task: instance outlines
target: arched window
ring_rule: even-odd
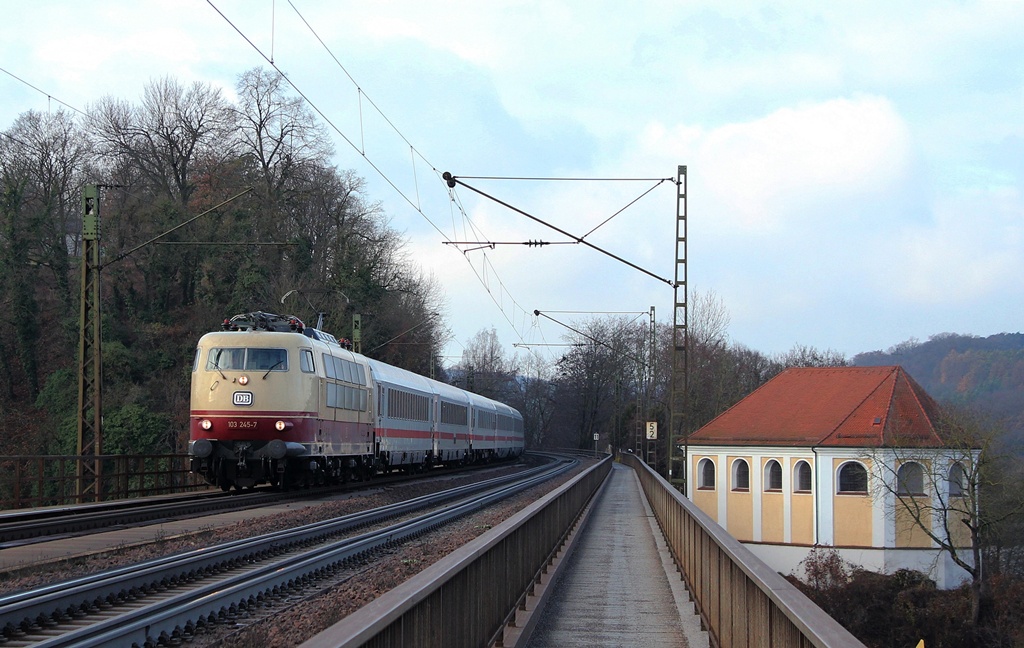
[[[733,462],[732,469],[733,484],[732,489],[735,491],[745,491],[749,490],[750,475],[749,472],[749,464],[743,459],[738,459]]]
[[[782,491],[782,471],[781,464],[776,460],[772,459],[766,463],[764,471],[764,489],[767,491]]]
[[[812,488],[812,474],[810,464],[806,461],[799,461],[796,465],[794,471],[795,492],[811,492]]]
[[[840,467],[838,475],[839,493],[867,493],[867,472],[865,467],[861,464],[857,462],[847,462]]]
[[[924,471],[922,465],[916,462],[908,462],[902,464],[897,471],[897,493],[903,495],[924,495]]]
[[[715,464],[711,459],[706,458],[699,460],[698,467],[698,488],[706,490],[714,490],[715,486]]]
[[[949,496],[954,497],[960,497],[964,495],[966,473],[962,464],[956,462],[951,465],[948,476],[949,490]]]

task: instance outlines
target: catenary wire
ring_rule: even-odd
[[[85,112],[55,97],[16,75],[4,68],[0,67],[0,70],[23,84],[45,96],[50,100],[54,101],[84,116],[88,116]]]
[[[414,159],[418,156],[437,175],[439,170],[419,151],[365,92],[306,19],[291,0],[289,4],[303,23],[357,89],[360,99],[360,127],[362,131],[362,99],[364,98],[402,140],[409,145],[413,166],[413,172],[416,177],[416,199],[410,198],[367,154],[364,146],[359,146],[340,129],[278,66],[272,57],[268,58],[230,19],[213,4],[212,0],[207,0],[212,8],[269,64],[286,80],[289,84],[353,150],[359,153],[376,172],[418,213],[440,234],[450,242],[451,240],[423,210],[420,200]],[[523,341],[523,334],[505,311],[504,295],[511,299],[513,310],[517,308],[526,316],[530,315],[507,290],[485,253],[479,272],[463,250],[467,261],[480,282],[519,338]],[[642,180],[662,183],[665,178],[560,178],[564,180],[609,181],[615,180],[626,181]],[[463,223],[475,231],[476,227],[451,190],[452,201],[463,215]],[[660,278],[577,237],[571,237],[652,276]],[[651,191],[653,187],[590,231],[587,236]],[[497,281],[500,294],[496,296],[487,281],[488,273]],[[534,178],[538,180],[551,180],[559,178]],[[489,176],[495,179],[502,179],[495,176]]]
[[[239,27],[234,24],[211,0],[206,1],[269,65],[274,68],[316,113],[354,150],[359,153],[376,172],[418,213],[445,239],[451,240],[427,215],[417,203],[410,199],[384,171],[371,160],[369,156],[330,119],[278,66],[275,62],[268,58]],[[361,97],[365,97],[370,104],[423,161],[430,166],[432,171],[440,177],[440,173],[411,143],[397,128],[393,123],[365,93],[349,72],[345,68],[290,1],[293,8],[315,37],[328,52],[359,92]],[[470,260],[464,256],[474,273],[519,338],[523,340],[522,334],[513,323]],[[494,273],[499,282],[500,287],[523,313],[528,313],[514,299]],[[459,205],[464,218],[469,219],[465,210]]]

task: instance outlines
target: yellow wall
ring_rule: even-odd
[[[895,546],[900,548],[907,547],[930,547],[932,542],[920,525],[915,521],[914,516],[901,501],[897,501],[895,512],[895,527],[896,535]],[[930,524],[931,511],[922,507],[931,506],[927,496],[920,498],[911,498],[921,500],[919,504],[922,508],[917,514],[925,524]]]
[[[784,542],[784,495],[779,492],[764,492],[762,496],[761,506],[762,510],[761,538],[762,542],[771,542],[780,543]]]
[[[784,494],[780,491],[765,492],[765,485],[764,481],[765,469],[769,461],[773,460],[778,461],[784,473],[787,469],[783,461],[777,458],[762,458],[758,467],[759,473],[762,477],[761,491],[761,541],[766,542],[772,542],[781,543],[785,541],[784,530]]]
[[[966,519],[970,519],[971,501],[969,498],[961,497],[954,497],[950,499],[950,506],[956,509],[957,513],[950,514],[951,521],[955,521],[951,526],[951,538],[955,547],[970,547],[972,543],[970,529],[959,520]]]
[[[870,494],[871,484],[871,463],[862,461],[866,468],[869,476],[868,493],[862,494],[833,494],[833,514],[834,534],[833,541],[836,546],[872,546],[873,528],[873,517],[872,498]],[[834,475],[839,466],[848,460],[834,458],[832,468]],[[835,485],[832,492],[835,493]]]
[[[912,497],[908,495],[902,495],[906,503],[903,503],[898,496],[895,505],[895,547],[929,547],[931,542],[925,531],[915,520],[915,516],[930,527],[932,523],[930,509],[931,503],[929,494],[919,497]],[[924,489],[926,493],[932,485],[928,477],[932,468],[931,463],[927,461],[915,461],[921,465],[924,471]],[[912,510],[908,510],[908,504]]]
[[[794,493],[791,498],[791,544],[814,544],[814,512],[813,495],[809,493]]]
[[[717,491],[705,490],[699,490],[694,492],[693,502],[697,507],[716,521],[718,520],[718,502]]]
[[[751,485],[754,480],[753,471],[758,469],[750,457],[744,457],[728,456],[725,467],[718,467],[724,471],[725,482],[729,490],[727,494],[727,530],[736,539],[742,541],[753,541],[753,497],[749,489],[745,491],[734,491],[732,481],[732,465],[734,460],[740,458],[745,459],[751,471],[750,480]],[[722,484],[723,480],[719,478],[718,483]]]
[[[718,521],[718,492],[720,481],[722,476],[717,461],[717,456],[693,454],[689,469],[692,482],[694,485],[694,490],[693,501],[699,508],[713,519]],[[716,472],[716,486],[714,490],[704,490],[697,488],[696,484],[699,484],[700,477],[698,469],[701,460],[707,458],[715,464]]]

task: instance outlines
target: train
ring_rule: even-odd
[[[198,341],[192,368],[188,451],[191,471],[222,490],[243,490],[266,484],[283,489],[343,482],[397,470],[416,471],[434,467],[488,462],[519,457],[524,451],[523,417],[518,410],[508,405],[353,352],[350,345],[315,327],[308,327],[294,316],[257,311],[225,319],[219,329],[205,334]]]

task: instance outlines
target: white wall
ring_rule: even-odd
[[[955,564],[946,554],[933,549],[899,549],[843,548],[837,550],[844,561],[872,572],[891,574],[901,569],[910,569],[924,573],[935,582],[939,589],[952,589],[969,580],[970,576],[965,570]],[[803,580],[805,572],[803,563],[812,548],[802,546],[750,543],[743,544],[774,570],[784,575],[792,575]]]

